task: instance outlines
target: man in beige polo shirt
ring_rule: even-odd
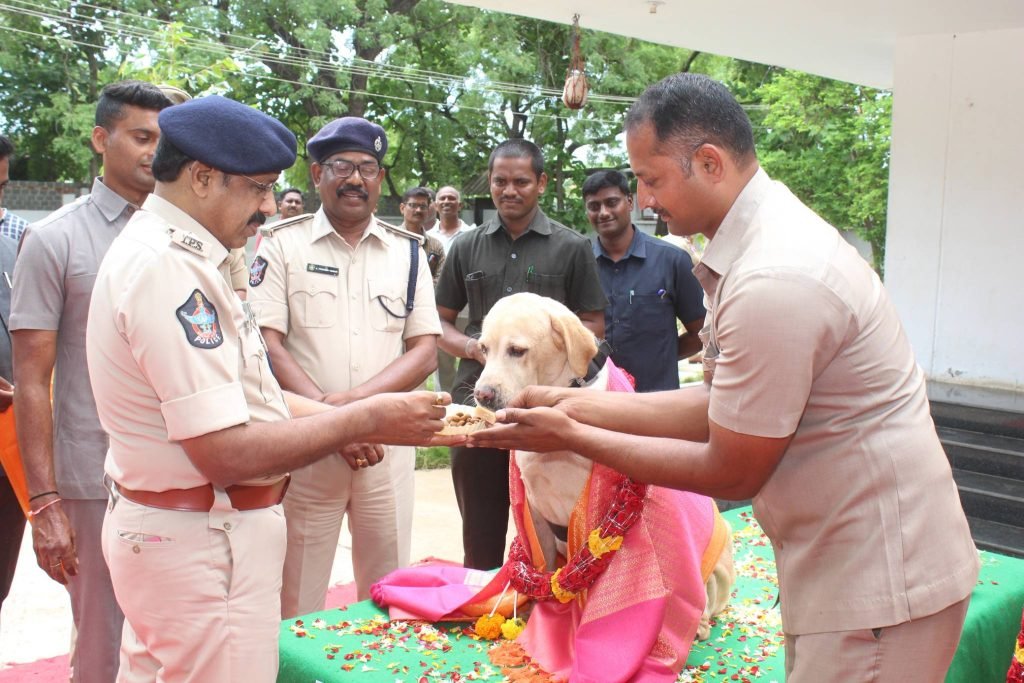
[[[942,682],[957,646],[979,563],[948,463],[931,422],[923,375],[879,278],[836,231],[758,167],[750,123],[742,107],[722,85],[700,74],[677,74],[648,89],[633,106],[626,120],[627,146],[642,205],[656,210],[675,235],[702,233],[710,240],[695,271],[711,303],[703,338],[706,387],[636,395],[539,389],[525,392],[514,405],[557,407],[507,411],[503,420],[519,424],[482,431],[470,444],[538,450],[571,449],[643,481],[730,499],[753,497],[755,515],[773,544],[778,572],[788,683],[831,681]]]
[[[316,213],[267,226],[251,269],[249,294],[270,352],[275,374],[286,390],[341,406],[382,392],[415,390],[436,367],[436,338],[442,329],[436,312],[430,271],[421,244],[421,237],[375,220],[374,213],[385,172],[380,164],[388,148],[384,129],[362,118],[346,117],[329,123],[309,140],[307,147],[323,207]],[[412,520],[414,449],[386,448],[384,466],[361,470],[357,464],[373,450],[368,445],[362,450],[350,449],[295,472],[284,504],[289,533],[281,607],[284,618],[323,609],[342,521],[347,513],[353,540],[352,557],[359,599],[368,598],[371,584],[385,574],[409,562]]]
[[[163,110],[159,122],[163,134],[152,164],[156,189],[114,241],[97,274],[87,326],[87,358],[101,424],[111,439],[104,470],[112,484],[101,540],[117,599],[125,614],[119,681],[236,681],[273,683],[277,674],[281,576],[286,536],[281,500],[287,487],[287,472],[320,459],[354,441],[427,442],[442,425],[444,395],[422,392],[379,396],[338,409],[284,394],[274,377],[254,318],[229,285],[228,249],[239,247],[254,233],[248,222],[254,210],[273,211],[273,183],[295,160],[295,138],[278,120],[223,97],[209,96]]]

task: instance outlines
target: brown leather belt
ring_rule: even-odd
[[[214,492],[212,484],[186,489],[172,489],[159,492],[132,490],[115,483],[116,491],[125,498],[139,504],[156,508],[181,511],[196,511],[207,512],[212,509],[214,502]],[[290,481],[290,476],[286,476],[273,484],[262,486],[232,485],[225,489],[233,507],[240,511],[260,509],[278,504],[282,501]]]

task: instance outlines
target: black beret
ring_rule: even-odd
[[[227,173],[250,175],[278,172],[291,167],[295,163],[297,146],[295,136],[278,120],[256,109],[230,99],[216,95],[211,95],[163,109],[158,118],[162,136],[188,157],[202,162]]]
[[[307,151],[311,159],[318,162],[337,152],[348,151],[361,151],[375,156],[380,164],[387,150],[388,144],[386,133],[381,126],[359,117],[342,117],[327,124],[307,142]]]

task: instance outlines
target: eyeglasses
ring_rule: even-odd
[[[415,211],[420,210],[424,211],[429,208],[429,204],[417,203],[405,203],[405,206]]]
[[[369,161],[356,164],[350,161],[342,159],[331,160],[320,162],[321,166],[328,168],[335,177],[342,179],[350,177],[357,169],[362,179],[367,180],[372,180],[378,177],[381,171],[381,167],[378,163]]]
[[[276,177],[271,183],[261,183],[245,175],[239,174],[235,174],[247,181],[257,190],[260,195],[264,196],[273,192],[274,185],[275,185],[277,181]]]

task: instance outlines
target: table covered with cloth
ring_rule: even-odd
[[[487,652],[493,643],[474,636],[471,623],[388,622],[386,612],[368,600],[342,608],[323,611],[281,622],[279,683],[388,682],[505,681],[498,667],[491,664]],[[778,592],[772,549],[748,506],[722,513],[732,527],[737,578],[730,604],[714,623],[709,640],[694,643],[679,682],[785,681],[780,610],[775,603]],[[1024,600],[1024,560],[981,551],[982,569],[972,598],[960,645],[947,678],[947,683],[1003,683],[1010,664]]]

